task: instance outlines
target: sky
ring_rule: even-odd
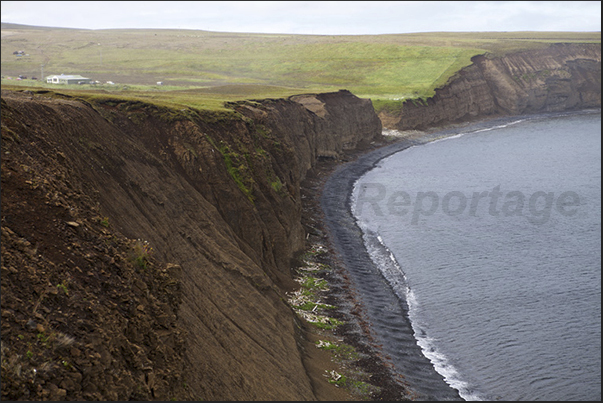
[[[167,28],[230,32],[332,35],[388,34],[422,32],[529,31],[601,31],[601,1],[340,1],[95,1],[1,1],[1,22],[41,26],[90,29],[133,28]]]

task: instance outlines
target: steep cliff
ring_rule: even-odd
[[[386,127],[400,130],[419,129],[491,116],[524,114],[601,107],[601,44],[554,44],[546,48],[510,54],[500,57],[474,56],[471,65],[459,71],[444,87],[437,89],[435,95],[424,102],[408,100],[404,102],[400,113],[393,114],[385,112],[379,114]]]
[[[232,104],[232,113],[209,113],[188,109],[167,109],[140,102],[105,98],[82,100],[47,92],[2,92],[2,397],[12,399],[97,399],[312,400],[318,397],[304,365],[302,326],[285,299],[285,292],[294,288],[290,258],[305,246],[305,233],[301,223],[300,182],[320,157],[336,158],[341,151],[370,141],[381,134],[381,124],[369,100],[361,100],[346,91],[273,100],[250,101]]]
[[[109,400],[148,399],[261,400],[312,400],[320,397],[315,382],[309,374],[304,327],[286,301],[285,293],[297,287],[292,278],[291,258],[305,246],[300,183],[320,159],[337,159],[343,152],[369,143],[380,137],[382,124],[368,100],[359,99],[347,91],[232,103],[228,114],[169,108],[141,102],[105,97],[78,99],[46,91],[2,91],[2,399]],[[493,58],[478,56],[424,104],[406,101],[400,115],[379,115],[385,126],[402,130],[428,127],[489,116],[600,107],[600,45],[556,44],[544,49]]]

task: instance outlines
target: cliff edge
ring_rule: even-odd
[[[2,91],[2,399],[103,400],[314,400],[320,397],[306,367],[304,325],[286,301],[285,293],[299,286],[293,280],[291,258],[306,246],[301,216],[300,182],[320,158],[337,158],[339,153],[380,136],[381,124],[369,100],[360,99],[346,91],[281,99],[234,103],[230,113],[211,113],[188,109],[171,109],[136,101],[105,98],[82,100],[46,91]]]
[[[601,44],[553,44],[549,48],[494,58],[478,56],[425,102],[406,101],[400,113],[376,115],[370,100],[357,98],[347,91],[230,103],[230,112],[211,112],[158,105],[106,96],[77,98],[48,91],[2,91],[1,197],[2,243],[1,303],[2,307],[2,398],[10,400],[339,400],[343,395],[325,393],[320,385],[328,385],[321,373],[312,377],[308,357],[317,351],[308,341],[307,323],[300,320],[286,300],[286,294],[300,286],[293,280],[293,256],[306,247],[307,233],[302,224],[303,205],[300,185],[320,160],[337,161],[344,153],[380,139],[382,126],[402,130],[419,129],[492,116],[601,107]]]
[[[380,116],[385,127],[400,130],[424,129],[451,123],[468,121],[488,117],[596,108],[601,106],[601,44],[564,44],[558,43],[542,49],[514,53],[499,57],[490,57],[483,55],[473,57],[471,65],[464,68],[454,75],[444,87],[437,89],[435,95],[425,101],[417,100],[404,100],[400,113],[381,112]]]

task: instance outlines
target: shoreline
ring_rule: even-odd
[[[302,213],[302,224],[307,231],[306,246],[304,253],[319,245],[328,252],[319,256],[317,261],[330,267],[331,270],[317,274],[328,282],[329,291],[321,295],[324,302],[335,307],[324,314],[346,323],[329,331],[321,331],[336,339],[342,341],[362,354],[364,358],[354,363],[347,362],[345,366],[354,368],[370,376],[370,383],[380,388],[380,392],[371,396],[371,400],[386,401],[414,400],[414,396],[405,383],[392,369],[393,363],[386,357],[382,356],[381,346],[377,344],[369,328],[369,322],[358,298],[357,289],[350,278],[347,268],[337,252],[333,248],[332,238],[328,233],[325,216],[321,207],[321,198],[327,181],[336,169],[362,155],[388,145],[392,142],[383,137],[379,141],[367,146],[345,151],[341,159],[321,159],[307,174],[301,185]],[[345,400],[364,400],[350,391]],[[305,333],[315,334],[322,332],[309,327]],[[319,374],[309,374],[315,379],[323,376]],[[330,395],[325,395],[325,400],[331,400]],[[300,264],[300,258],[296,258]]]
[[[347,323],[332,330],[332,336],[353,347],[365,357],[355,363],[346,363],[366,374],[370,374],[371,384],[380,388],[380,392],[372,396],[372,400],[387,401],[414,400],[435,400],[438,395],[439,399],[452,400],[463,400],[441,380],[445,393],[431,391],[418,393],[414,385],[416,379],[410,379],[398,370],[390,355],[383,349],[383,341],[372,328],[376,325],[370,320],[372,316],[363,297],[366,293],[379,294],[379,289],[390,293],[389,298],[396,298],[376,267],[373,279],[378,288],[368,290],[358,287],[358,281],[350,271],[350,263],[337,245],[338,236],[334,234],[329,224],[333,216],[325,212],[323,201],[325,194],[334,194],[344,197],[346,201],[335,205],[345,207],[344,212],[351,212],[348,199],[355,180],[380,160],[411,146],[423,144],[440,136],[445,128],[435,128],[424,132],[414,131],[405,133],[401,136],[382,136],[379,140],[352,150],[345,150],[340,159],[322,159],[308,173],[302,184],[302,223],[307,232],[306,251],[317,245],[327,248],[328,252],[320,257],[320,262],[329,266],[333,269],[321,275],[328,282],[330,291],[322,296],[325,302],[338,308],[329,311],[326,315]],[[412,357],[406,357],[410,362],[425,361],[417,373],[422,374],[433,372],[438,377],[431,365],[423,356],[416,342],[409,322],[398,326],[405,329],[406,342],[416,346]],[[349,171],[350,166],[361,166],[361,170],[352,170],[357,177],[353,180],[344,182],[343,186],[332,186],[333,181],[338,181],[338,174],[344,171]],[[359,244],[354,244],[357,250],[365,250],[360,233]],[[358,400],[354,394],[350,393],[350,400]],[[405,314],[398,314],[398,318],[407,318]],[[314,329],[308,329],[308,333],[315,333]],[[369,258],[366,265],[373,265]],[[318,378],[316,373],[311,377]]]
[[[384,136],[377,142],[345,152],[341,160],[320,161],[302,183],[303,206],[302,223],[308,232],[307,245],[321,243],[330,251],[326,259],[336,270],[326,277],[330,285],[334,285],[337,291],[328,297],[328,303],[339,307],[332,315],[353,323],[342,329],[336,329],[333,333],[347,343],[365,350],[374,358],[371,365],[360,366],[368,373],[377,374],[382,391],[375,400],[463,400],[457,390],[448,385],[425,356],[418,345],[409,319],[406,302],[397,297],[366,250],[361,232],[351,211],[351,194],[356,181],[381,160],[410,147],[466,133],[491,129],[520,120],[553,117],[567,114],[600,113],[600,109],[498,117],[427,130],[423,132],[413,131]]]
[[[439,128],[422,134],[399,138],[384,144],[372,150],[365,150],[351,157],[347,163],[335,167],[324,181],[320,197],[320,209],[323,214],[323,221],[329,249],[342,267],[355,293],[356,305],[361,307],[362,313],[356,317],[364,332],[373,345],[383,356],[383,365],[388,368],[392,379],[396,379],[406,388],[406,395],[400,400],[463,400],[455,389],[451,388],[435,370],[431,362],[425,357],[417,344],[404,301],[400,301],[384,278],[378,267],[374,264],[364,245],[362,234],[351,211],[350,196],[355,182],[366,172],[374,167],[380,160],[410,147],[423,144],[443,136],[447,137],[456,134],[455,128],[447,135],[445,129]]]

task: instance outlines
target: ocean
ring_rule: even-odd
[[[427,143],[409,147],[383,158],[356,180],[349,203],[369,256],[402,307],[395,315],[405,315],[412,326],[412,335],[422,354],[449,387],[465,400],[601,400],[601,111],[582,112],[519,117],[469,128]],[[396,321],[390,318],[385,328],[387,349],[402,362],[409,342],[403,340],[396,346]],[[438,391],[430,397],[449,399]],[[373,316],[385,315],[384,310],[376,309]]]

